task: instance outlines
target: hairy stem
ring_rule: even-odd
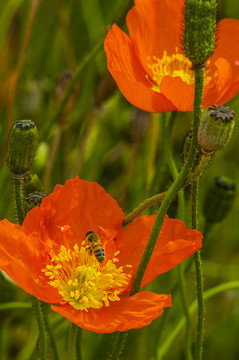
[[[198,314],[197,334],[196,349],[196,360],[201,360],[202,358],[203,339],[204,319],[204,305],[203,282],[203,278],[202,265],[201,260],[200,251],[197,251],[194,255],[196,275],[197,287]],[[192,229],[198,229],[198,219],[197,215],[198,209],[198,195],[199,181],[195,181],[192,186]]]
[[[157,360],[162,359],[172,347],[172,345],[175,340],[182,330],[185,323],[185,317],[182,317],[180,321],[178,322],[177,320],[177,323],[171,332],[167,337],[165,341],[162,346],[158,349],[157,358]],[[214,287],[204,292],[204,299],[205,301],[223,292],[229,291],[232,290],[239,290],[239,281],[230,281],[232,282],[227,282]],[[189,308],[189,312],[191,316],[196,311],[198,303],[196,299],[190,306]]]
[[[36,318],[39,331],[39,344],[38,348],[39,352],[39,356],[40,360],[46,360],[47,358],[47,331],[46,331],[44,318],[42,313],[39,300],[32,296],[31,298],[32,302],[32,309],[34,314]]]

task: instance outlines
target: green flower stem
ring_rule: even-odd
[[[203,87],[204,71],[195,71],[195,85],[194,108],[192,140],[188,156],[184,165],[178,177],[169,190],[162,203],[157,215],[150,237],[139,265],[135,275],[131,291],[131,295],[132,295],[138,292],[146,269],[157,241],[165,216],[170,205],[175,196],[182,186],[187,178],[194,163],[197,152],[198,145],[197,140],[197,135],[198,127],[201,115],[201,107],[202,101]]]
[[[46,360],[47,358],[47,333],[45,325],[45,321],[41,310],[40,301],[34,297],[32,296],[31,301],[32,299],[32,306],[33,312],[36,318],[38,326],[39,332],[39,354],[40,360]]]
[[[123,225],[126,225],[131,222],[150,206],[157,203],[162,201],[165,197],[166,196],[168,191],[164,191],[164,192],[158,194],[151,197],[147,199],[143,202],[129,214],[125,217],[123,221]],[[186,186],[193,183],[195,179],[202,175],[203,171],[210,165],[212,159],[206,158],[203,161],[202,167],[199,165],[192,174],[191,173],[182,185],[180,189],[182,189]]]
[[[212,157],[202,155],[200,162],[194,170],[192,174],[191,174],[187,180],[187,184],[191,184],[196,180],[203,175],[204,171],[209,167],[212,162]]]
[[[49,308],[49,304],[39,301],[40,310],[43,318],[45,330],[46,331],[47,339],[49,340],[51,347],[49,350],[51,350],[51,356],[50,356],[52,360],[59,360],[59,357],[55,340],[50,326],[49,325],[47,313]]]
[[[182,317],[175,327],[172,327],[172,331],[168,335],[164,343],[163,344],[158,350],[157,360],[162,359],[172,347],[172,345],[175,340],[182,330],[185,323],[185,317]],[[204,292],[204,300],[206,301],[215,296],[223,292],[234,290],[239,290],[239,281],[230,281],[232,282],[227,282],[214,287]],[[189,308],[189,312],[191,316],[192,316],[197,309],[198,304],[196,299],[190,306]]]
[[[124,346],[125,341],[128,334],[127,330],[126,332],[118,332],[117,336],[116,334],[116,339],[110,356],[109,360],[119,360],[123,346]]]
[[[125,217],[122,224],[125,225],[126,225],[131,222],[145,210],[150,206],[158,202],[162,201],[165,197],[167,193],[167,191],[161,193],[147,199],[143,202],[134,210],[128,215]]]
[[[67,360],[77,360],[76,353],[77,355],[76,349],[77,341],[77,334],[79,329],[78,326],[73,323],[71,323],[70,332],[68,341],[68,345]]]
[[[51,335],[47,320],[45,310],[44,312],[43,306],[39,300],[33,297],[32,298],[32,310],[36,317],[37,322],[39,331],[39,344],[40,342],[39,350],[40,360],[46,360],[47,352],[47,334],[50,335],[51,343],[54,345],[53,337]],[[23,182],[24,180],[23,175],[16,175],[12,174],[12,178],[13,182],[15,198],[17,214],[19,225],[22,225],[26,214],[25,213],[23,202]],[[58,359],[56,349],[57,348],[53,346],[54,351],[56,355],[55,358]]]
[[[165,216],[170,205],[172,201],[176,195],[183,185],[190,173],[192,167],[193,167],[197,152],[198,145],[197,140],[197,134],[201,113],[202,96],[203,92],[203,88],[204,70],[195,70],[195,84],[194,107],[193,117],[192,136],[190,148],[188,156],[184,165],[178,177],[171,187],[168,191],[162,203],[157,215],[153,228],[146,247],[135,275],[131,290],[130,295],[137,293],[140,289],[141,282],[157,241]],[[126,335],[118,340],[117,349],[118,353],[116,353],[115,359],[119,358],[120,354]]]
[[[179,284],[183,309],[186,322],[185,346],[186,348],[186,360],[191,360],[193,359],[192,355],[191,342],[191,334],[192,332],[191,319],[188,306],[187,299],[185,281],[183,264],[179,264],[178,267]]]
[[[12,310],[16,310],[20,309],[25,310],[31,309],[31,304],[26,302],[11,302],[7,303],[0,303],[0,311]]]
[[[186,333],[185,337],[186,347],[186,360],[192,360],[191,339],[191,320],[188,307],[185,283],[184,270],[183,264],[179,264],[178,267],[179,284],[180,290],[183,309],[186,321]],[[175,119],[175,115],[173,112],[171,118],[167,121],[166,144],[166,156],[172,176],[176,180],[179,174],[173,156],[172,152],[172,148],[170,145],[170,130],[172,126]],[[183,220],[185,216],[185,200],[183,190],[178,191],[178,213],[177,218]]]
[[[165,192],[160,193],[149,198],[143,202],[135,209],[129,214],[127,215],[123,221],[123,225],[126,225],[131,222],[145,210],[150,206],[157,203],[162,201],[165,197],[167,195],[167,191],[163,191]],[[185,186],[186,186],[193,183],[197,178],[201,176],[207,167],[211,164],[212,160],[212,158],[207,156],[202,156],[202,158],[200,162],[193,172],[187,177],[181,187],[182,190]],[[171,159],[168,159],[170,168],[172,175],[174,172],[174,166],[170,160]],[[176,112],[172,112],[172,118],[170,119],[170,123],[172,123],[176,114]],[[167,157],[171,157],[170,153],[167,153]],[[179,192],[179,200],[182,195],[181,196]],[[167,150],[168,152],[168,148],[167,146]],[[168,137],[168,132],[167,135]],[[166,139],[166,134],[165,137]],[[156,171],[157,173],[157,168]]]
[[[204,321],[204,305],[203,282],[203,276],[201,258],[200,251],[197,251],[194,255],[196,273],[197,289],[198,312],[197,336],[196,349],[196,360],[201,360],[202,358],[203,339]],[[193,183],[192,188],[192,229],[198,229],[198,219],[197,215],[198,209],[198,194],[199,182],[198,180]]]
[[[14,191],[16,208],[18,221],[19,225],[22,225],[23,222],[26,214],[25,213],[24,207],[23,204],[23,185],[24,179],[23,175],[16,175],[12,174],[12,178]]]

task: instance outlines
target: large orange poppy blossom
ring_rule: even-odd
[[[193,111],[194,87],[194,74],[191,68],[192,64],[184,55],[182,42],[183,12],[185,0],[172,1],[168,0],[135,0],[135,6],[128,12],[126,20],[129,33],[128,37],[117,25],[113,25],[106,38],[104,46],[107,57],[108,68],[122,93],[128,101],[137,107],[150,112],[187,111]],[[234,97],[239,91],[239,43],[236,34],[239,34],[239,21],[232,19],[222,19],[217,26],[217,38],[215,52],[206,62],[207,69],[204,78],[203,109],[215,104],[222,105]]]
[[[77,178],[67,181],[65,185],[57,185],[53,193],[43,200],[41,206],[33,209],[29,212],[22,226],[10,223],[6,219],[0,222],[0,268],[6,272],[14,281],[28,293],[45,302],[52,303],[51,308],[82,328],[99,333],[108,333],[116,331],[123,331],[148,325],[163,312],[163,308],[171,306],[171,296],[145,291],[129,296],[133,278],[147,242],[156,216],[140,216],[123,230],[122,224],[124,214],[116,202],[100,185],[82,180]],[[189,230],[183,222],[166,217],[153,254],[144,276],[142,287],[149,283],[157,276],[171,269],[195,252],[201,247],[202,234],[195,230]],[[96,233],[100,239],[95,249],[84,240],[85,234],[90,231]],[[103,246],[105,253],[105,260],[102,264],[97,260],[94,251]]]

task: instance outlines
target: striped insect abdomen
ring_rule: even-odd
[[[103,263],[105,260],[105,252],[103,247],[102,244],[94,244],[93,246],[92,244],[92,249],[97,260],[101,263]]]

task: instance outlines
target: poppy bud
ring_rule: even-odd
[[[24,192],[25,196],[36,191],[39,192],[39,191],[42,192],[43,190],[43,186],[40,179],[39,179],[38,175],[30,171],[28,171],[28,172],[24,174]]]
[[[222,149],[227,144],[231,137],[235,123],[234,118],[234,111],[230,110],[229,107],[219,106],[213,105],[206,110],[203,114],[199,125],[198,134],[198,142],[201,147],[204,153],[212,153],[216,150]]]
[[[234,182],[228,178],[223,176],[219,176],[215,178],[214,183],[208,190],[205,196],[203,207],[203,213],[207,222],[213,224],[222,221],[228,214],[231,208],[236,195],[236,187]]]
[[[26,212],[30,211],[33,207],[40,206],[42,199],[44,199],[46,195],[42,192],[38,192],[36,191],[30,194],[25,198],[25,204],[24,202]]]
[[[185,10],[185,24],[183,36],[183,43],[184,51],[187,57],[193,62],[194,68],[199,67],[203,67],[205,62],[214,51],[215,47],[215,40],[216,18],[216,0],[187,0]]]
[[[9,169],[13,174],[18,175],[23,174],[31,169],[34,161],[38,145],[38,138],[39,136],[38,131],[34,122],[30,120],[18,120],[14,124],[10,134],[8,147],[8,151],[6,159],[6,164]]]

